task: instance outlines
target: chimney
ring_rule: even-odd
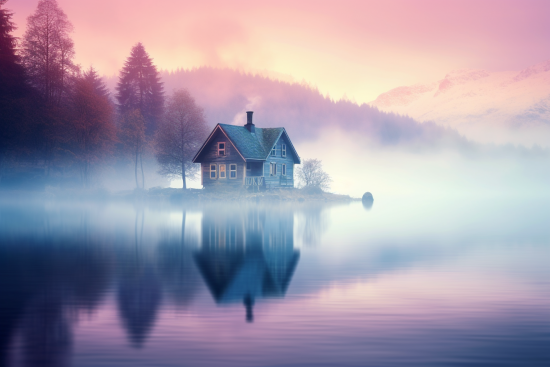
[[[255,126],[252,121],[252,119],[253,111],[247,111],[247,123],[248,124],[244,125],[251,133],[255,133]]]

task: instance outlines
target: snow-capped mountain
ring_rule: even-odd
[[[550,60],[517,72],[489,72],[482,70],[463,70],[453,71],[437,82],[399,87],[382,94],[369,104],[385,111],[407,115],[419,121],[432,121],[440,125],[454,128],[467,137],[476,141],[487,143],[509,143],[530,146],[535,144],[550,148]]]

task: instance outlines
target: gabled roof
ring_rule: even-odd
[[[226,124],[218,124],[193,158],[193,162],[196,162],[203,150],[218,129],[224,133],[245,161],[263,160],[267,159],[273,147],[282,135],[285,134],[290,144],[291,149],[294,154],[296,163],[300,163],[300,159],[288,136],[284,128],[255,128],[255,133],[251,133],[246,127]]]

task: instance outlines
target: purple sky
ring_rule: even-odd
[[[441,79],[448,71],[456,69],[518,70],[550,58],[550,0],[472,0],[446,1],[442,0],[338,1],[246,1],[110,0],[79,1],[57,0],[75,27],[74,38],[78,63],[85,67],[92,65],[105,75],[117,74],[134,43],[142,42],[160,69],[192,68],[202,66],[227,67],[277,76],[285,80],[304,81],[318,87],[322,93],[338,98],[345,94],[358,102],[372,101],[379,94],[396,86]],[[26,17],[35,11],[38,0],[11,0],[5,6],[15,12],[14,19],[19,27],[17,35],[22,36],[26,26]]]

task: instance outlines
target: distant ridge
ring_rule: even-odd
[[[203,107],[209,124],[224,123],[240,125],[245,123],[245,111],[253,109],[255,122],[260,127],[285,127],[296,141],[315,139],[323,129],[336,127],[347,132],[358,139],[368,139],[372,142],[384,145],[413,145],[426,147],[436,145],[466,145],[470,144],[455,131],[430,124],[422,124],[412,118],[382,111],[366,104],[359,105],[347,100],[336,101],[324,96],[315,88],[308,85],[272,79],[266,76],[243,73],[235,70],[203,67],[195,69],[161,73],[167,95],[177,88],[185,88],[189,90],[199,105]],[[107,78],[107,85],[113,90],[116,84],[116,77]]]
[[[384,111],[407,115],[419,121],[432,121],[439,125],[455,129],[469,138],[482,143],[517,144],[528,146],[535,144],[550,148],[550,59],[520,71],[498,72],[488,72],[484,70],[459,70],[451,72],[439,81],[423,83],[411,86],[404,86],[395,88],[378,96],[370,105]]]

